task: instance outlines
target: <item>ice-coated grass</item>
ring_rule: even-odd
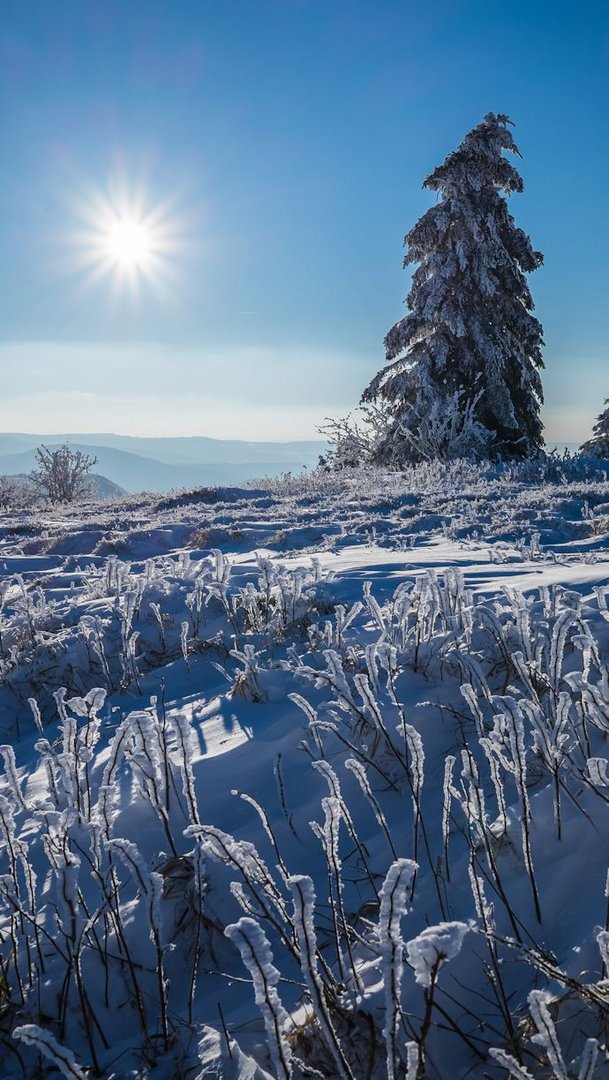
[[[37,524],[27,511],[0,520],[0,835],[0,1053],[2,1076],[150,1077],[257,1076],[432,1077],[605,1077],[606,1060],[609,827],[609,625],[607,614],[609,483],[555,462],[534,467],[429,466],[395,475],[371,471],[280,480],[261,490],[178,500],[133,499],[113,506],[60,510]]]

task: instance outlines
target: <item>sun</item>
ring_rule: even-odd
[[[118,218],[109,224],[105,244],[109,258],[119,266],[126,268],[144,268],[150,264],[154,251],[154,238],[151,230],[146,224],[135,219],[125,218]]]
[[[156,196],[140,176],[129,178],[118,168],[107,180],[105,189],[94,185],[83,185],[72,194],[72,212],[75,220],[75,228],[65,235],[65,265],[79,276],[80,289],[86,290],[104,281],[110,284],[110,294],[117,302],[123,297],[131,302],[153,293],[165,301],[177,295],[183,284],[184,267],[192,250],[193,221],[198,220],[196,211],[185,202],[179,190],[162,197]]]

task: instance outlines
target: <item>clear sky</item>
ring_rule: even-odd
[[[515,122],[526,192],[511,198],[511,211],[546,259],[529,281],[546,337],[545,412],[548,441],[585,438],[609,391],[609,214],[606,201],[609,166],[609,6],[601,0],[435,0],[3,0],[0,30],[0,132],[3,165],[0,195],[0,429],[7,431],[114,431],[135,434],[188,434],[269,439],[312,438],[324,416],[348,413],[384,359],[382,338],[402,313],[409,277],[402,267],[402,237],[431,202],[421,181],[488,111],[506,112]],[[145,258],[122,250],[114,232],[142,218]]]

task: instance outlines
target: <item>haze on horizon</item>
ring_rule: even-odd
[[[431,201],[421,181],[489,110],[505,112],[515,121],[525,192],[512,197],[510,209],[546,260],[529,282],[545,332],[545,417],[547,443],[584,440],[609,391],[607,376],[609,229],[602,178],[609,162],[605,103],[609,80],[609,12],[593,2],[518,0],[508,8],[475,0],[441,0],[431,7],[392,0],[258,0],[170,4],[163,0],[55,0],[6,1],[0,35],[0,121],[6,166],[0,201],[0,238],[5,256],[0,271],[0,431],[103,432],[274,440],[319,438],[317,425],[356,407],[361,391],[384,361],[382,337],[402,313],[409,278],[402,268],[402,238]]]

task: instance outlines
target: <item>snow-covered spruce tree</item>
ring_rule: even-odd
[[[424,182],[424,187],[439,193],[439,199],[405,237],[406,254],[404,264],[418,263],[406,302],[409,312],[385,336],[387,364],[364,391],[362,401],[385,405],[388,427],[376,453],[377,461],[390,464],[427,457],[482,456],[525,457],[543,446],[540,406],[543,399],[541,378],[543,329],[531,312],[534,306],[525,275],[542,264],[543,256],[533,249],[529,237],[515,224],[504,197],[523,190],[522,178],[503,151],[520,155],[510,131],[508,116],[490,113],[465,138],[460,146]],[[468,411],[461,424],[454,415]]]
[[[591,439],[582,444],[580,448],[581,453],[588,454],[600,458],[609,459],[609,398],[603,403],[608,407],[598,416],[593,428],[593,435]]]

